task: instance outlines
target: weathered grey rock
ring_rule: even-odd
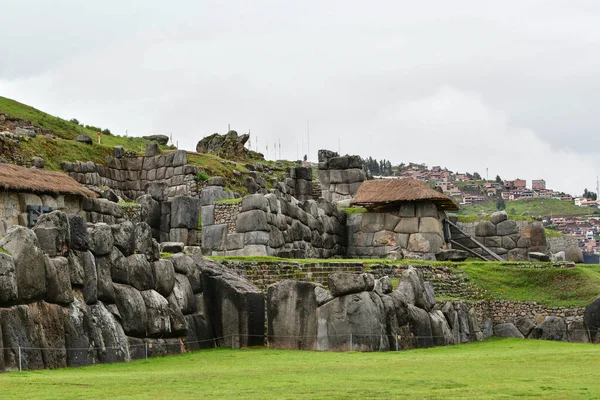
[[[141,293],[145,306],[147,319],[146,332],[146,336],[155,337],[162,337],[169,334],[171,330],[169,307],[168,301],[156,291],[152,290],[142,291]]]
[[[199,199],[187,196],[176,196],[171,201],[171,228],[178,228],[197,229],[200,212],[201,203],[200,203]]]
[[[548,262],[550,261],[550,257],[547,254],[539,252],[529,252],[528,255],[529,258],[535,260],[539,261]]]
[[[564,319],[560,317],[552,316],[547,316],[541,324],[537,325],[531,332],[529,338],[546,340],[563,341],[567,341],[568,337],[567,332],[567,326]]]
[[[454,307],[452,303],[448,301],[442,306],[441,310],[448,323],[450,329],[451,329],[453,340],[457,344],[461,342],[460,331],[460,326],[457,312]]]
[[[185,245],[181,242],[162,242],[164,243],[160,243],[160,252],[163,253],[172,253],[170,254],[179,253],[183,253]]]
[[[585,308],[584,313],[584,324],[588,327],[592,343],[596,343],[600,341],[600,335],[599,337],[600,329],[600,297],[598,297],[589,305]]]
[[[86,144],[91,145],[93,144],[93,140],[88,136],[83,135],[79,135],[74,139],[78,142],[79,142]]]
[[[99,361],[94,347],[94,342],[96,342],[97,332],[92,319],[91,311],[84,301],[82,292],[74,292],[74,301],[69,306],[63,308],[64,316],[64,327],[66,354],[66,362],[69,367],[77,367],[91,365]]]
[[[416,307],[409,303],[407,307],[408,311],[408,317],[410,328],[416,342],[416,347],[422,348],[431,347],[433,346],[433,341],[430,318],[428,312],[421,308]]]
[[[413,267],[409,267],[407,270],[403,271],[398,283],[398,287],[396,290],[403,298],[406,303],[415,305],[429,311],[435,303],[435,300],[430,297],[426,292],[425,285],[421,271]]]
[[[141,138],[148,140],[154,141],[161,145],[167,145],[169,140],[169,136],[160,134],[157,134],[153,135],[144,136]]]
[[[454,307],[457,312],[458,322],[460,337],[460,343],[466,343],[470,341],[472,333],[470,329],[468,317],[468,310],[466,306],[463,302],[455,302]]]
[[[148,261],[154,261],[159,258],[154,252],[153,244],[152,229],[148,224],[144,222],[134,224],[133,237],[133,247],[134,253],[144,255]]]
[[[329,273],[327,277],[328,286],[331,293],[335,298],[343,295],[365,291],[369,291],[373,290],[375,282],[373,275],[368,273],[358,274],[339,272]]]
[[[18,285],[15,265],[12,256],[0,252],[0,306],[2,306],[14,303],[18,297]]]
[[[250,232],[255,231],[262,231],[269,232],[269,226],[267,222],[266,214],[264,211],[256,210],[253,210],[245,212],[239,214],[236,221],[236,231],[240,233]]]
[[[496,336],[508,338],[519,338],[523,339],[524,337],[522,334],[513,323],[503,323],[501,324],[496,324],[493,329],[495,337]]]
[[[140,291],[149,290],[155,288],[155,283],[152,265],[150,263],[144,254],[135,254],[127,257],[127,260],[129,275],[127,283]]]
[[[32,167],[39,169],[44,169],[44,159],[40,157],[33,157],[31,160]]]
[[[419,231],[419,225],[418,218],[414,217],[405,217],[400,219],[397,225],[394,230],[394,232],[407,234],[416,233]],[[382,229],[377,229],[380,230]]]
[[[145,157],[153,157],[158,155],[159,153],[160,155],[160,149],[157,143],[147,143],[146,146]]]
[[[590,343],[589,333],[588,330],[582,321],[573,321],[568,324],[567,328],[568,336],[568,341],[576,343]]]
[[[33,230],[37,237],[41,249],[50,256],[53,257],[66,254],[69,249],[70,230],[67,215],[61,211],[53,211],[53,212],[41,215],[33,229]]]
[[[84,277],[83,292],[84,300],[86,304],[95,304],[98,299],[98,284],[97,279],[98,275],[94,255],[89,251],[86,251],[75,254],[80,259],[83,266],[84,272]]]
[[[317,350],[317,302],[315,294],[316,287],[313,283],[288,280],[284,280],[268,287],[267,298],[267,314],[269,347],[282,349]]]
[[[105,256],[110,254],[114,245],[114,239],[112,233],[111,227],[105,223],[98,223],[93,225],[89,224],[87,228],[88,233],[89,237],[89,247],[93,254],[98,257],[101,256]]]
[[[490,221],[483,221],[479,223],[478,223],[475,228],[475,236],[484,237],[492,236],[496,236],[496,226]]]
[[[440,235],[431,233],[415,233],[410,235],[407,248],[410,251],[418,253],[437,253],[442,250],[443,241]]]
[[[46,301],[59,304],[67,304],[73,302],[73,293],[71,288],[69,262],[66,258],[62,257],[51,258],[47,255],[45,255],[46,281],[47,288],[46,295]]]
[[[536,325],[534,320],[530,317],[526,316],[521,316],[523,317],[516,318],[514,323],[516,327],[517,327],[524,337],[528,337],[528,336],[535,327]]]
[[[190,283],[186,276],[181,274],[175,273],[175,282],[172,293],[169,297],[169,302],[174,302],[178,308],[184,315],[191,314],[197,311],[197,308],[192,288]]]
[[[388,294],[392,292],[393,290],[393,285],[391,280],[389,276],[385,276],[377,280],[381,286],[381,290],[383,294]]]
[[[516,234],[518,231],[517,225],[516,221],[512,220],[504,220],[506,221],[499,222],[496,226],[496,232],[498,236],[504,236]]]
[[[211,177],[206,183],[207,186],[214,186],[225,187],[227,182],[225,178],[218,176],[216,177]]]
[[[234,198],[234,193],[224,190],[223,187],[217,186],[209,186],[202,189],[200,197],[202,206],[213,205],[216,201],[226,199]],[[253,181],[255,186],[256,184],[251,178],[247,177]]]
[[[87,251],[89,247],[89,239],[85,220],[80,215],[74,214],[67,214],[68,221],[70,238],[69,239],[70,248],[74,250]]]
[[[30,311],[30,305],[20,305],[10,308],[0,309],[0,320],[3,339],[4,355],[4,363],[8,369],[19,369],[19,347],[32,348],[33,350],[21,352],[21,362],[25,369],[40,369],[44,368],[43,360],[41,350],[45,344],[43,340],[41,323],[39,314]]]
[[[46,291],[46,279],[44,255],[38,244],[37,238],[33,231],[21,226],[15,225],[8,229],[5,236],[0,240],[0,247],[7,251],[14,261],[18,290],[18,300],[25,302],[44,298]]]
[[[124,157],[125,153],[123,146],[114,146],[113,150],[113,154],[116,159],[120,159]]]
[[[161,207],[159,202],[153,199],[151,195],[147,194],[141,196],[136,199],[136,203],[140,204],[140,213],[141,221],[147,223],[151,228],[158,229],[160,228],[161,220]]]
[[[209,317],[214,327],[215,337],[222,338],[221,344],[228,347],[232,346],[232,336],[235,341],[233,345],[241,347],[264,344],[264,332],[265,316],[264,297],[262,293],[256,286],[237,276],[210,268],[204,268],[202,272],[202,281],[207,310],[211,313]]]
[[[334,298],[328,290],[326,289],[321,285],[316,285],[315,288],[315,296],[317,303],[318,307],[330,301]]]
[[[115,245],[109,257],[109,262],[111,270],[111,277],[114,282],[118,283],[129,284],[130,282],[130,269],[127,260],[123,254],[119,250]]]
[[[464,261],[469,257],[469,253],[463,250],[453,249],[443,250],[435,254],[436,260],[439,261],[445,261],[460,262]]]
[[[167,192],[168,187],[167,183],[163,181],[157,181],[155,182],[149,182],[145,187],[146,194],[150,195],[152,199],[158,202],[162,202],[167,200],[167,195],[166,190]]]
[[[115,288],[116,302],[121,318],[123,329],[127,335],[139,337],[146,337],[146,328],[148,324],[147,314],[144,299],[140,292],[131,286],[119,284],[115,284],[114,287]]]
[[[114,240],[114,245],[120,250],[123,255],[128,256],[134,253],[134,243],[133,239],[134,229],[134,224],[130,221],[125,221],[125,222],[111,226],[111,228]]]
[[[430,322],[433,339],[433,346],[440,346],[451,345],[455,344],[455,339],[452,331],[442,311],[438,310],[434,310],[429,313]]]
[[[338,297],[318,308],[317,314],[318,322],[318,350],[343,351],[350,350],[350,335],[352,335],[352,351],[374,351],[389,350],[389,344],[386,331],[386,315],[384,306],[380,297],[375,292],[361,292]]]
[[[214,225],[204,226],[202,229],[202,248],[210,253],[210,251],[221,251],[225,249],[227,234],[227,224],[220,224],[218,225]],[[243,238],[244,237],[240,236],[237,238],[241,238],[242,242],[239,248],[243,247]]]
[[[192,269],[195,268],[195,264],[193,258],[190,256],[182,253],[178,253],[173,255],[168,258],[173,264],[175,272],[185,275],[189,274]]]
[[[567,247],[565,251],[565,258],[567,262],[583,263],[584,262],[583,251],[577,246],[572,245],[572,246]]]
[[[556,253],[555,253],[550,256],[551,261],[554,262],[565,262],[566,260],[565,253],[564,251],[560,251]]]
[[[94,324],[98,332],[96,340],[94,340],[94,344],[98,349],[98,357],[101,363],[108,363],[125,362],[130,360],[129,355],[128,341],[122,326],[116,319],[114,315],[100,302],[96,305],[90,306],[92,317],[95,322]]]
[[[247,196],[242,199],[241,208],[242,212],[254,210],[259,210],[267,212],[269,209],[267,201],[264,195],[260,194],[253,194]]]
[[[111,273],[112,268],[110,256],[105,256],[101,257],[96,257],[97,287],[97,293],[98,299],[106,303],[111,304],[115,304],[115,296]]]
[[[172,292],[175,281],[175,272],[173,264],[170,260],[159,260],[152,263],[153,273],[155,280],[155,290],[163,296],[168,297]]]
[[[490,221],[495,225],[499,224],[508,219],[508,214],[504,211],[497,211],[493,213],[492,213],[490,217]]]
[[[491,319],[490,318],[486,318],[483,323],[482,331],[483,335],[483,339],[486,339],[492,336],[493,336],[493,323]]]

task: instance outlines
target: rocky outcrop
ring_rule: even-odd
[[[248,151],[245,147],[246,142],[250,139],[248,134],[238,135],[237,131],[229,131],[227,134],[223,135],[216,133],[212,135],[205,137],[198,142],[196,148],[196,152],[203,153],[214,154],[222,158],[230,160],[244,160],[248,158]]]
[[[336,203],[340,201],[352,199],[361,183],[367,179],[367,175],[363,167],[362,159],[358,156],[340,156],[334,152],[326,150],[319,150],[318,155],[319,163],[318,176],[321,187],[322,197],[327,200]]]

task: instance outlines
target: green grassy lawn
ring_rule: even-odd
[[[534,398],[568,399],[600,397],[600,386],[597,382],[597,371],[600,367],[600,346],[545,341],[512,339],[492,340],[484,342],[458,346],[385,353],[345,353],[272,350],[261,348],[239,350],[223,349],[205,350],[194,353],[122,364],[100,365],[86,368],[5,373],[0,375],[2,399],[189,399],[193,398],[262,399],[315,399],[378,398],[445,399]]]

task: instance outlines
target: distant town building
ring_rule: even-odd
[[[535,190],[545,190],[546,188],[546,183],[544,179],[541,179],[537,180],[532,180],[532,189]]]

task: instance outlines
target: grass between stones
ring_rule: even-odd
[[[223,349],[205,350],[189,354],[110,365],[100,365],[86,368],[5,373],[0,375],[3,399],[80,399],[84,398],[139,399],[235,398],[288,399],[316,398],[331,399],[354,398],[409,398],[454,399],[523,397],[528,398],[599,398],[600,394],[596,371],[600,368],[600,346],[544,341],[511,339],[494,340],[458,346],[383,353],[288,351],[255,348],[240,350]]]

